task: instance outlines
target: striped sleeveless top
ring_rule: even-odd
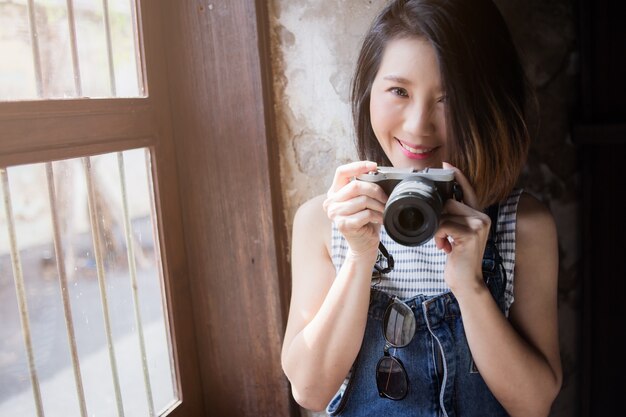
[[[372,287],[382,290],[395,295],[402,299],[407,299],[419,294],[432,296],[449,291],[444,278],[444,269],[447,257],[446,253],[436,248],[433,238],[422,246],[412,247],[404,246],[397,243],[390,238],[382,226],[380,240],[395,260],[395,267],[391,272],[383,276],[372,279]],[[515,233],[517,208],[522,189],[515,189],[508,198],[500,203],[496,232],[496,245],[503,260],[503,265],[507,274],[507,279],[505,291],[505,313],[508,317],[509,309],[514,300]],[[332,261],[338,273],[345,259],[348,249],[347,242],[333,223],[332,230]]]

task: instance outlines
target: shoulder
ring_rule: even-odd
[[[550,275],[556,276],[556,271],[558,267],[558,252],[557,233],[554,218],[550,210],[545,204],[529,193],[525,192],[521,195],[518,205],[516,227],[516,276],[528,271],[534,271],[533,275],[541,270],[550,271]]]
[[[326,226],[330,227],[331,223],[324,210],[323,205],[326,196],[323,194],[312,198],[300,205],[296,212],[294,219],[294,225],[298,224],[299,225],[306,228],[316,228],[322,226]]]
[[[323,203],[326,197],[326,194],[321,194],[306,201],[298,207],[296,213],[295,218],[306,218],[310,220],[322,217],[326,218],[323,208]]]
[[[298,208],[294,217],[293,226],[293,240],[302,239],[308,241],[314,241],[323,242],[327,249],[330,248],[331,232],[332,224],[325,211],[324,212],[323,203],[327,195],[323,194],[312,198],[305,202]]]
[[[554,218],[550,210],[545,204],[528,192],[524,192],[520,195],[517,212],[516,230],[517,240],[535,242],[540,238],[548,238],[551,240],[556,240],[556,230]]]

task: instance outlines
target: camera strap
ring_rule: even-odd
[[[382,274],[386,274],[392,271],[394,267],[394,260],[392,255],[388,251],[381,241],[379,242],[378,251],[379,249],[378,257],[374,267],[378,272]],[[383,261],[383,257],[386,262],[386,267],[380,266]]]

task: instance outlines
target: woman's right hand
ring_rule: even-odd
[[[387,197],[381,187],[376,184],[364,181],[352,180],[356,176],[377,170],[377,164],[369,161],[360,161],[343,165],[337,168],[333,181],[323,205],[326,214],[336,225],[338,229],[346,239],[350,250],[355,256],[375,256],[378,250],[380,226],[383,221],[383,214]]]

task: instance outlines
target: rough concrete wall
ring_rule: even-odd
[[[330,184],[336,166],[356,158],[348,97],[350,80],[360,41],[371,20],[387,0],[271,0],[274,85],[285,212],[288,231],[297,207],[312,196],[325,192]],[[552,210],[557,221],[561,258],[559,285],[559,321],[565,379],[563,389],[553,408],[552,416],[576,416],[579,382],[578,346],[579,282],[577,271],[579,265],[577,216],[578,212],[577,191],[579,176],[576,164],[576,149],[571,142],[569,132],[570,115],[577,89],[576,76],[575,29],[572,6],[570,0],[496,0],[509,25],[523,58],[527,72],[538,93],[540,116],[534,123],[536,131],[523,181],[528,190],[544,201]],[[303,410],[305,416],[316,415]]]
[[[350,79],[358,51],[358,46],[366,28],[374,15],[384,4],[384,0],[353,0],[349,1],[333,0],[272,0],[271,7],[275,100],[281,155],[281,162],[286,219],[292,219],[297,207],[312,196],[325,192],[332,180],[332,176],[337,165],[355,159],[349,100]]]

